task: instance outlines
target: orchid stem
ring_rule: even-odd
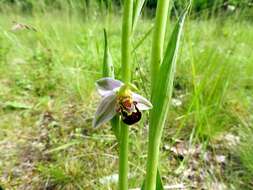
[[[122,43],[121,47],[122,59],[122,69],[121,67],[122,74],[122,78],[123,82],[128,83],[132,82],[131,81],[131,61],[131,40],[132,26],[133,4],[133,0],[125,0],[124,3],[124,8],[122,26]],[[121,123],[120,137],[119,152],[119,190],[128,190],[128,139],[129,127],[122,122]]]
[[[128,140],[129,126],[125,125],[122,121],[121,123],[121,127],[120,144],[120,150],[119,155],[120,153],[119,162],[119,190],[127,190],[128,188]]]
[[[121,47],[122,61],[122,70],[121,68],[122,74],[122,80],[126,83],[130,83],[131,81],[131,67],[130,69],[131,64],[130,59],[131,61],[131,47],[130,42],[131,44],[132,23],[133,5],[133,0],[125,0],[124,3],[124,9],[122,27],[122,43]]]

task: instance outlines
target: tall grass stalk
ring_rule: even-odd
[[[122,26],[122,42],[121,46],[122,60],[122,69],[121,67],[122,74],[122,78],[123,82],[128,83],[130,83],[131,79],[131,72],[130,68],[131,56],[131,44],[132,26],[133,4],[133,0],[125,0],[124,3],[124,8]],[[129,126],[128,126],[122,122],[121,121],[120,140],[120,145],[119,143],[120,148],[119,155],[120,153],[119,160],[119,189],[122,190],[127,190],[128,188],[128,140]]]

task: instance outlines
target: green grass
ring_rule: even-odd
[[[0,15],[0,148],[0,183],[7,189],[111,189],[115,189],[117,183],[102,185],[101,178],[117,173],[118,162],[116,141],[109,127],[103,127],[98,130],[91,129],[91,121],[99,99],[95,90],[94,81],[102,76],[103,48],[103,27],[108,29],[108,38],[117,76],[119,78],[121,21],[119,15],[89,15],[85,18],[62,13],[50,13],[31,16],[6,12]],[[161,172],[165,184],[184,183],[187,187],[194,185],[198,188],[203,187],[210,190],[214,182],[225,184],[228,189],[252,189],[252,140],[253,72],[253,23],[228,17],[220,18],[188,20],[185,27],[182,46],[179,57],[173,98],[182,101],[182,106],[172,106],[163,137],[163,144],[161,156]],[[131,188],[140,186],[144,177],[147,149],[147,123],[145,119],[138,125],[130,128],[130,172],[132,176],[130,183]],[[143,94],[150,92],[149,73],[151,35],[134,51],[134,70],[133,81]],[[201,147],[199,154],[179,156],[170,151],[170,146],[176,146],[180,138],[185,144],[185,149]],[[137,26],[133,42],[133,47],[141,40],[152,24],[151,20],[145,18]],[[14,32],[10,31],[13,21],[29,24],[36,28],[37,32],[26,30]],[[227,144],[226,134],[241,138],[240,142],[232,147]],[[213,158],[218,155],[226,155],[226,162],[221,164]],[[189,179],[185,173],[189,170],[195,175]],[[211,158],[207,162],[204,154],[210,154]]]

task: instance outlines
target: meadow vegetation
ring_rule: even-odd
[[[99,98],[93,83],[102,76],[103,51],[104,45],[103,28],[107,29],[109,45],[115,67],[115,77],[120,79],[120,64],[121,22],[120,11],[103,11],[98,7],[92,7],[84,14],[75,9],[53,10],[29,14],[11,9],[10,5],[3,5],[0,14],[0,182],[0,186],[5,189],[13,190],[40,189],[105,189],[116,189],[116,181],[118,157],[117,141],[109,127],[103,126],[100,131],[92,128],[91,123]],[[203,12],[197,16],[193,14],[187,19],[182,40],[176,74],[172,104],[163,136],[160,169],[164,184],[173,185],[178,184],[188,189],[253,189],[253,125],[253,53],[253,23],[248,9],[210,17],[209,13]],[[142,94],[148,97],[150,93],[149,71],[151,35],[147,34],[153,23],[152,17],[147,15],[139,21],[132,43],[134,63],[133,82]],[[148,127],[146,114],[140,124],[130,128],[130,153],[129,157],[130,171],[130,188],[139,187],[145,175],[145,166],[147,155],[147,139]],[[26,24],[35,29],[11,30],[15,22]],[[175,15],[169,21],[172,25],[177,16]],[[169,28],[168,37],[173,28]]]

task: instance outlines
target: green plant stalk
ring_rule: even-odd
[[[120,133],[121,131],[120,138],[120,148],[119,155],[120,153],[119,160],[119,190],[127,190],[128,188],[128,139],[129,127],[122,122],[121,123],[121,128]]]
[[[165,34],[166,30],[167,16],[168,15],[169,3],[170,0],[159,0],[158,3],[156,13],[156,19],[154,28],[151,56],[151,87],[152,91],[151,98],[154,90],[155,82],[159,69],[160,65],[162,61],[163,50]]]
[[[124,3],[124,8],[122,26],[122,43],[121,47],[122,61],[122,69],[121,67],[122,74],[122,78],[123,82],[128,83],[130,83],[131,79],[131,72],[130,68],[131,60],[131,40],[132,26],[133,4],[133,0],[125,0]],[[119,143],[120,148],[119,153],[119,190],[128,190],[128,139],[129,127],[122,122],[121,121],[120,140],[120,145]]]
[[[124,11],[122,25],[122,43],[121,47],[122,61],[122,69],[121,67],[122,75],[122,80],[126,83],[130,83],[131,79],[131,71],[130,67],[131,55],[131,42],[132,24],[133,5],[133,0],[125,0],[124,5]]]

